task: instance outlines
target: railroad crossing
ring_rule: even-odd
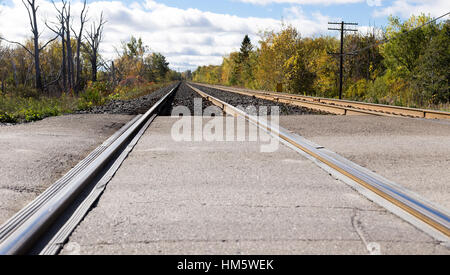
[[[69,167],[66,174],[33,199],[23,199],[24,208],[8,218],[0,229],[0,254],[285,254],[449,254],[449,206],[448,193],[450,133],[449,113],[307,97],[182,82],[166,89],[155,104],[143,114],[134,117],[74,167]],[[273,116],[262,118],[236,105],[277,106],[282,110],[277,124]],[[200,116],[195,111],[195,98],[202,101],[201,111],[210,110],[209,116]],[[225,139],[207,137],[207,131],[214,137],[222,135]],[[185,121],[184,127],[179,127],[181,119]],[[176,136],[184,130],[183,138]],[[182,110],[189,112],[179,116]],[[236,129],[244,129],[243,135]]]

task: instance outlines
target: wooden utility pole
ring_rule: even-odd
[[[341,22],[330,22],[327,24],[334,25],[340,25],[340,29],[332,28],[328,28],[328,30],[334,30],[339,31],[341,32],[340,47],[340,53],[331,53],[329,54],[335,55],[339,55],[340,57],[340,72],[339,91],[339,99],[342,99],[343,81],[343,61],[344,55],[348,55],[344,53],[344,32],[347,31],[357,32],[359,30],[351,29],[345,29],[346,24],[347,25],[351,25],[355,26],[359,24],[357,23],[346,23],[343,21]]]

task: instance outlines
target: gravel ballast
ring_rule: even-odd
[[[243,108],[248,112],[253,113],[251,108],[247,109],[249,107],[255,107],[255,110],[264,110],[260,107],[267,107],[267,114],[271,115],[271,107],[275,106],[279,107],[280,115],[296,115],[319,114],[319,113],[300,107],[290,105],[238,94],[192,84],[195,87],[234,106]],[[137,114],[144,113],[177,84],[174,84],[160,89],[148,95],[132,100],[113,100],[104,105],[93,107],[87,110],[79,111],[76,113],[83,114]],[[191,115],[195,115],[194,104],[194,98],[202,99],[202,112],[208,107],[215,105],[204,99],[197,93],[186,85],[183,81],[172,100],[170,107],[163,111],[160,115],[166,116],[170,116],[174,108],[178,106],[184,106],[188,108]]]
[[[267,107],[267,114],[271,114],[271,110],[270,110],[272,106],[278,106],[280,111],[280,115],[301,115],[320,114],[320,113],[304,108],[290,105],[267,100],[261,99],[254,97],[242,95],[239,94],[212,88],[202,86],[194,84],[191,84],[195,87],[208,94],[236,107],[240,106],[247,109],[250,105],[256,107],[256,110],[260,110],[260,107]]]
[[[86,110],[78,111],[77,114],[122,114],[135,115],[144,113],[150,108],[161,98],[168,93],[171,89],[177,85],[176,83],[157,90],[149,94],[139,98],[130,100],[112,100],[104,105],[100,106],[96,106]]]
[[[190,111],[190,115],[201,115],[195,113],[194,103],[195,99],[201,100],[202,104],[201,111],[202,109],[202,114],[205,109],[211,106],[215,106],[210,102],[202,98],[200,95],[190,88],[183,82],[178,89],[171,103],[171,106],[162,115],[170,116],[176,107],[183,106],[187,107]]]

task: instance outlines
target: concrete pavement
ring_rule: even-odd
[[[175,142],[171,136],[171,129],[176,118],[158,117],[149,128],[112,180],[98,203],[70,237],[70,247],[79,245],[81,254],[368,254],[371,247],[379,247],[382,254],[449,254],[449,250],[438,244],[429,236],[368,200],[342,182],[336,180],[313,163],[281,144],[278,151],[271,153],[260,153],[261,142],[197,142],[191,141]],[[61,253],[66,254],[71,252],[67,245]]]
[[[135,116],[126,115],[70,115],[47,118],[38,122],[9,126],[0,126],[0,224],[2,224],[36,197],[68,171],[122,126]]]
[[[365,116],[315,116],[280,116],[280,125],[354,162],[375,172],[380,175],[405,187],[425,198],[450,210],[450,121],[387,117]]]

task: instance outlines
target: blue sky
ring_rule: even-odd
[[[281,19],[284,14],[284,10],[293,6],[292,4],[286,3],[275,3],[263,5],[256,5],[249,3],[245,3],[234,0],[211,1],[203,0],[192,0],[188,1],[182,0],[164,0],[158,1],[167,5],[184,9],[191,8],[196,8],[205,11],[220,13],[226,13],[236,15],[242,17],[266,17],[270,18]],[[369,6],[364,0],[363,2],[357,3],[330,5],[313,5],[309,4],[303,5],[294,5],[295,6],[301,6],[304,12],[308,14],[311,14],[319,12],[331,16],[331,17],[343,19],[347,21],[354,21],[366,25],[373,24],[374,21],[379,25],[383,25],[387,23],[387,18],[384,16],[373,16],[374,7]],[[385,1],[381,2],[386,6],[390,5],[394,1]]]
[[[285,10],[294,7],[301,7],[305,14],[312,15],[316,13],[320,13],[340,20],[356,22],[362,25],[369,26],[367,25],[385,26],[388,22],[387,17],[391,14],[398,16],[403,19],[407,19],[408,9],[403,13],[397,11],[390,13],[388,11],[395,3],[407,3],[412,7],[419,6],[423,3],[429,2],[431,5],[433,1],[402,1],[388,0],[368,1],[364,0],[349,1],[350,3],[337,4],[331,3],[334,1],[323,1],[331,4],[295,4],[295,1],[284,3],[279,3],[257,4],[236,0],[223,0],[219,1],[215,0],[159,0],[158,2],[172,7],[176,7],[182,9],[194,8],[205,12],[224,13],[234,15],[241,17],[257,17],[281,19],[285,16]],[[424,8],[422,11],[427,14],[429,13],[434,14],[434,10]],[[137,1],[126,0],[122,2],[132,3]],[[313,1],[302,1],[305,2],[315,2]]]
[[[105,38],[101,46],[101,52],[105,59],[112,60],[116,56],[115,48],[120,47],[121,41],[127,41],[131,35],[142,38],[152,51],[160,52],[168,58],[171,67],[179,71],[194,69],[199,65],[220,64],[223,56],[238,49],[245,34],[249,35],[254,44],[258,44],[260,31],[269,30],[278,31],[281,27],[281,20],[297,28],[303,36],[338,35],[327,30],[327,22],[341,20],[359,23],[359,31],[366,32],[369,26],[386,27],[388,15],[393,15],[405,19],[414,14],[424,13],[436,17],[450,11],[450,0],[224,0],[220,1],[210,0],[127,0],[123,1],[101,0],[88,0],[91,23],[103,12],[108,21],[105,30]],[[0,34],[11,40],[22,41],[30,36],[28,17],[21,0],[0,0]],[[45,20],[52,21],[55,17],[55,10],[49,0],[36,0],[40,7],[38,16],[42,27]],[[82,8],[81,0],[72,0],[72,12],[75,19]],[[42,38],[46,39],[53,34],[41,27],[43,33]],[[79,23],[74,20],[74,28]]]

